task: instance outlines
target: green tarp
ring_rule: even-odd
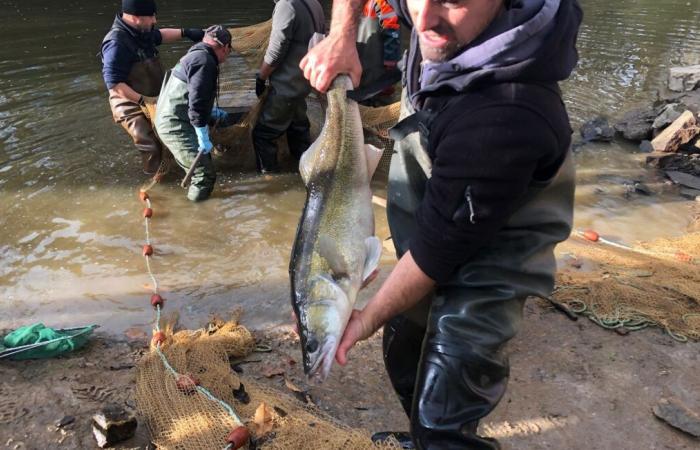
[[[96,327],[95,325],[77,328],[63,329],[54,329],[47,327],[43,324],[39,323],[19,328],[5,336],[0,347],[0,358],[7,357],[17,360],[50,358],[58,356],[82,347],[87,343],[89,336]]]

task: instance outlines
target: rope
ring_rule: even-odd
[[[215,396],[207,389],[199,385],[195,385],[195,391],[202,395],[206,398],[222,407],[231,417],[238,426],[243,426],[243,422],[230,405]],[[160,358],[168,373],[176,380],[182,376],[188,376],[179,373],[174,369],[161,349],[162,342],[157,340],[154,346],[154,350]],[[149,276],[153,282],[153,294],[157,296],[159,289],[158,282],[153,272],[150,261],[151,255],[144,253],[147,271]],[[161,304],[155,305],[155,321],[154,328],[156,333],[161,333],[160,325],[162,313]],[[144,214],[146,245],[151,246],[150,222],[151,218],[148,214]],[[152,210],[152,203],[147,193],[148,189],[142,189],[140,196],[148,208]],[[224,450],[232,450],[233,444],[229,444]]]
[[[595,310],[594,304],[590,306],[581,299],[571,299],[563,302],[567,305],[572,312],[587,318],[600,327],[610,330],[620,329],[623,328],[630,331],[637,331],[652,326],[660,326],[660,324],[653,320],[642,316],[635,316],[627,318],[621,318],[621,311],[617,309],[614,316],[600,316]],[[665,330],[672,339],[683,343],[688,342],[688,337],[680,333],[674,333],[667,326],[663,326]],[[696,316],[700,316],[700,314],[687,314],[683,316],[683,320]],[[555,292],[562,289],[560,286]]]

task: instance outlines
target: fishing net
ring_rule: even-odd
[[[267,47],[271,30],[272,20],[267,21],[249,26],[229,29],[232,35],[232,46],[237,56],[229,59],[220,67],[220,78],[219,101],[221,106],[245,110],[242,118],[236,125],[225,127],[212,127],[211,138],[216,147],[215,156],[224,157],[226,164],[249,170],[255,166],[251,134],[261,110],[265,97],[258,99],[252,96],[254,72],[260,65]],[[360,105],[361,118],[368,142],[384,150],[384,154],[377,169],[377,175],[382,176],[387,174],[393,146],[387,130],[398,122],[400,103],[396,102],[387,106],[373,107]],[[319,101],[312,97],[307,101],[313,139],[317,136],[323,124],[324,115]],[[170,152],[165,152],[160,168],[148,187],[158,182],[171,168],[174,160]],[[144,107],[144,112],[152,121],[155,116],[155,105],[149,104]],[[281,149],[285,148],[283,140],[280,138]],[[241,60],[245,62],[245,68],[240,65]]]
[[[243,57],[248,65],[253,69],[257,69],[262,62],[268,44],[272,26],[272,18],[268,21],[244,27],[230,28],[229,31],[232,37],[232,41],[231,45],[234,51]]]
[[[591,242],[575,236],[558,247],[563,253],[564,266],[559,269],[557,288],[553,296],[555,301],[566,304],[572,311],[587,317],[602,327],[615,329],[622,333],[657,325],[678,341],[700,340],[700,272],[698,265],[700,254],[700,233],[691,233],[681,237],[670,239],[660,239],[627,249]]]
[[[248,356],[255,348],[255,342],[250,332],[235,320],[229,321],[212,320],[205,329],[174,332],[171,324],[162,327],[166,337],[160,348],[166,360],[176,373],[192,375],[214,396],[232,407],[241,420],[251,432],[257,449],[283,450],[308,449],[358,449],[401,448],[395,443],[380,445],[373,444],[366,433],[346,427],[316,408],[261,384],[248,377],[240,377],[231,367],[232,362]],[[136,384],[136,398],[139,411],[144,418],[154,444],[162,449],[205,450],[226,448],[226,437],[238,424],[222,404],[178,383],[178,379],[166,366],[156,349],[152,348],[139,363]]]

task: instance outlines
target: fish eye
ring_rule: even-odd
[[[306,347],[307,352],[312,353],[316,352],[319,346],[318,340],[313,337],[311,337],[307,340]]]

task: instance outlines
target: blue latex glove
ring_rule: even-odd
[[[199,149],[203,151],[204,155],[210,153],[213,147],[213,145],[210,140],[207,126],[202,127],[194,127],[197,137],[198,141]]]
[[[211,118],[215,120],[216,121],[224,121],[228,118],[228,113],[222,109],[220,108],[214,107],[212,110],[211,114]]]

